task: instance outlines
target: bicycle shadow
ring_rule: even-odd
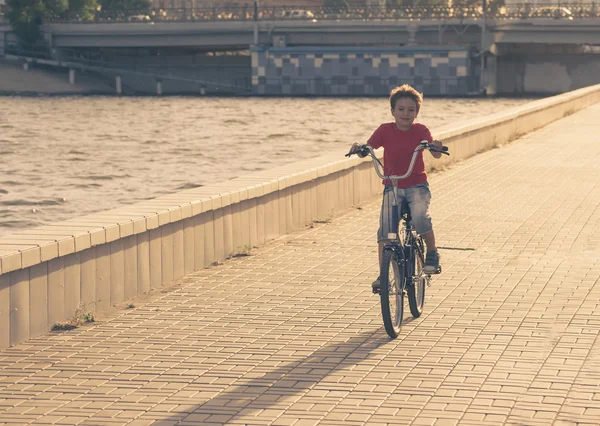
[[[287,363],[273,370],[252,378],[252,371],[235,380],[237,383],[233,389],[222,392],[213,397],[201,402],[191,411],[187,411],[182,419],[182,414],[163,420],[178,421],[183,423],[195,421],[203,422],[211,415],[210,422],[229,423],[242,413],[245,416],[267,409],[275,405],[282,398],[289,398],[302,393],[312,388],[331,374],[356,365],[373,356],[372,351],[392,341],[379,328],[375,331],[364,332],[345,341],[330,344],[317,350],[304,359]],[[335,386],[331,390],[340,388],[338,382],[332,382]],[[261,371],[259,364],[253,370]],[[275,353],[272,357],[282,357]],[[215,388],[207,385],[208,390]],[[279,411],[282,403],[279,402]]]

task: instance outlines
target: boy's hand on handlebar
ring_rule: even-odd
[[[445,146],[444,147],[442,142],[437,140],[434,140],[430,145],[430,151],[434,158],[439,158],[444,154],[449,155],[448,149],[449,148]]]
[[[355,143],[351,146],[350,150],[346,156],[350,156],[356,153],[359,157],[363,158],[367,155],[362,148],[365,147],[357,143]]]

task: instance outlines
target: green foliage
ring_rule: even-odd
[[[70,19],[77,18],[80,20],[93,20],[96,12],[99,6],[96,0],[68,0],[68,10]]]
[[[6,16],[14,31],[25,43],[35,43],[41,37],[40,25],[45,21],[50,19],[62,17],[67,12],[72,16],[77,16],[81,19],[93,19],[97,5],[96,0],[6,0],[7,9]]]
[[[99,0],[103,12],[129,12],[133,13],[144,12],[148,11],[151,5],[151,0]]]
[[[95,318],[93,313],[86,310],[86,304],[78,308],[75,312],[75,314],[72,318],[65,321],[60,321],[55,323],[52,327],[52,331],[60,331],[71,330],[85,324],[95,322]]]
[[[453,6],[460,7],[474,7],[482,5],[482,0],[459,0],[453,2]]]
[[[40,0],[8,0],[6,3],[7,8],[6,15],[7,20],[11,25],[15,33],[23,40],[30,43],[36,41],[40,36],[39,26],[42,22],[47,10],[46,4]]]
[[[488,13],[492,15],[498,13],[501,8],[505,6],[505,0],[488,0],[487,5]]]
[[[388,0],[387,3],[390,6],[424,6],[422,7],[429,6],[447,6],[448,2],[447,0]]]
[[[323,4],[325,8],[339,9],[341,10],[346,9],[350,6],[350,2],[347,0],[325,0]],[[355,5],[356,2],[352,2],[352,5]]]

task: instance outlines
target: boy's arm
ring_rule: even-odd
[[[433,147],[439,149],[440,151],[443,146],[442,142],[435,140],[433,140],[431,133],[427,127],[423,126],[424,135],[424,139],[428,141]],[[431,151],[429,151],[434,158],[439,159],[442,155],[442,153],[433,151],[429,150]]]
[[[378,149],[381,145],[380,140],[382,137],[382,126],[380,126],[373,134],[369,139],[366,144],[374,149]],[[349,152],[350,153],[354,153],[361,145],[357,143],[354,143],[351,148]],[[357,153],[359,157],[363,158],[368,154],[363,154]]]

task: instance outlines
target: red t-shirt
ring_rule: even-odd
[[[414,122],[410,130],[404,131],[397,128],[395,122],[382,124],[368,140],[368,144],[375,149],[382,147],[384,148],[384,167],[385,175],[396,175],[400,176],[406,173],[410,164],[412,154],[422,140],[427,140],[430,144],[433,140],[430,131],[426,126]],[[423,151],[419,151],[412,173],[405,179],[398,181],[398,188],[405,188],[427,182],[423,158]],[[383,184],[391,185],[391,181],[384,179]]]

